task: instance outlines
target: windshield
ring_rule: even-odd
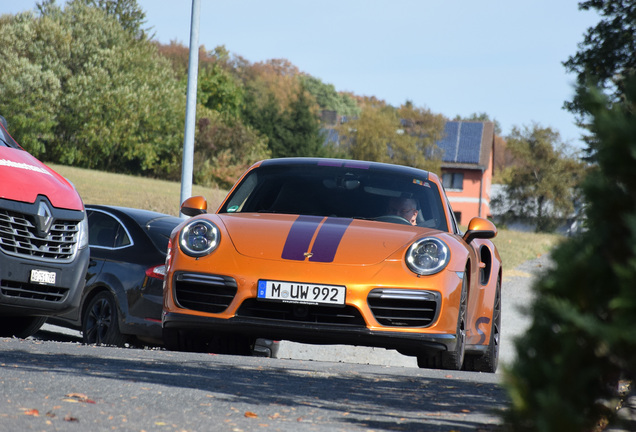
[[[343,166],[299,165],[260,166],[247,175],[219,211],[219,213],[277,213],[311,215],[376,220],[385,222],[404,223],[404,218],[391,217],[395,213],[398,201],[407,207],[402,211],[410,211],[417,216],[416,225],[446,231],[448,228],[439,191],[435,183],[428,181],[426,172],[422,171],[423,178],[415,178],[411,175],[401,175],[389,170],[377,169],[360,169]]]
[[[0,146],[8,147],[12,148],[21,149],[13,139],[4,128],[2,124],[0,124]]]

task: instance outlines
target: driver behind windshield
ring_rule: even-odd
[[[417,203],[414,199],[410,198],[391,198],[389,205],[389,213],[403,217],[413,225],[417,225],[417,218],[418,212],[417,207]]]

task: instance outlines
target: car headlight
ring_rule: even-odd
[[[199,257],[207,255],[216,249],[220,240],[220,232],[217,226],[211,222],[204,219],[194,219],[181,230],[179,242],[182,251],[188,255],[194,257]]]
[[[450,252],[448,247],[445,243],[438,239],[433,237],[428,237],[419,240],[411,245],[408,250],[406,256],[406,263],[410,270],[419,275],[429,275],[434,274],[440,271],[448,264],[450,256]]]
[[[88,220],[85,214],[83,219],[79,222],[79,227],[78,246],[80,250],[87,247],[89,243],[89,237]]]

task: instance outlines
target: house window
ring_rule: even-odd
[[[463,183],[464,173],[442,173],[442,179],[443,185],[445,189],[459,190],[463,190]]]

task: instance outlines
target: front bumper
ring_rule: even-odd
[[[385,348],[397,350],[404,354],[415,355],[433,351],[454,350],[456,345],[456,336],[452,334],[440,334],[385,331],[379,331],[371,330],[365,327],[301,322],[290,322],[259,318],[235,316],[227,319],[207,317],[169,312],[165,312],[163,316],[163,330],[174,330],[191,332],[203,337],[223,333],[235,333],[276,340],[288,340],[301,343],[320,344],[342,344]]]
[[[85,282],[85,277],[89,259],[89,248],[87,247],[78,252],[74,260],[68,263],[42,262],[14,257],[0,252],[0,314],[4,315],[25,316],[45,316],[62,314],[79,306]],[[43,270],[56,273],[56,285],[35,284],[28,282],[32,269]]]

